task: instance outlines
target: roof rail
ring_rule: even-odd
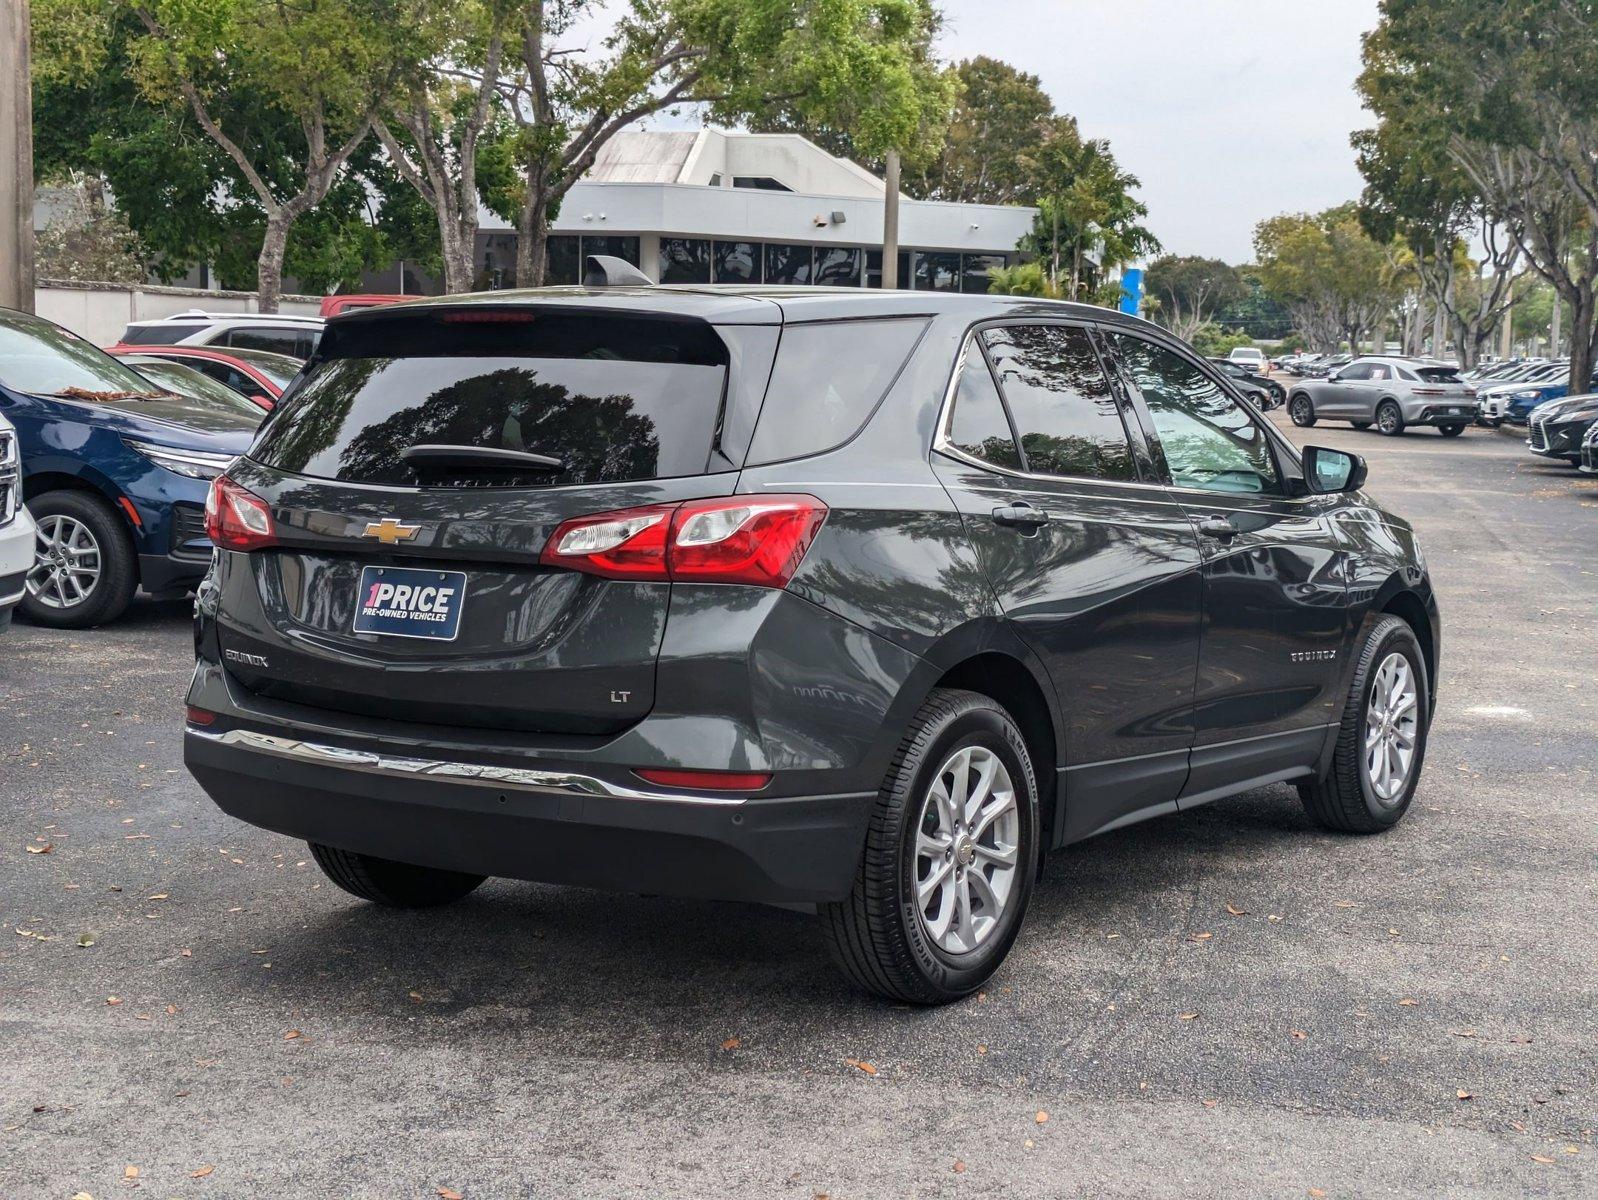
[[[654,282],[638,268],[618,257],[605,255],[587,255],[585,261],[583,287],[596,288],[622,286],[654,286]]]

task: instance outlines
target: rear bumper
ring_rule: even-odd
[[[635,892],[779,903],[811,903],[843,899],[850,893],[870,810],[870,794],[775,797],[673,793],[588,775],[554,762],[512,768],[402,757],[242,730],[216,731],[190,726],[185,733],[185,765],[221,809],[241,820],[293,837],[403,862],[479,874]]]
[[[1451,425],[1472,423],[1477,418],[1477,410],[1474,402],[1462,399],[1458,401],[1442,402],[1431,402],[1420,404],[1411,403],[1403,406],[1405,424],[1410,425]]]

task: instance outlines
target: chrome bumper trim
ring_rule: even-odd
[[[404,757],[314,743],[242,729],[214,732],[190,725],[186,735],[211,743],[296,761],[401,778],[431,778],[473,786],[643,801],[731,807],[747,804],[747,797],[690,795],[634,789],[589,776],[564,772]]]

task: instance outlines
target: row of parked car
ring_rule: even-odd
[[[205,506],[210,483],[245,449],[322,335],[323,318],[193,312],[128,325],[118,343],[103,350],[71,332],[37,317],[0,310],[0,627],[20,608],[36,624],[81,629],[119,616],[140,587],[151,594],[183,595],[198,583],[210,563],[212,546],[205,529]]]

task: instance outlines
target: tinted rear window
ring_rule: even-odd
[[[324,353],[269,423],[251,455],[265,465],[310,477],[403,486],[427,483],[400,456],[417,444],[448,444],[522,451],[560,459],[565,469],[515,479],[518,485],[551,486],[673,477],[705,473],[718,431],[727,371],[726,345],[702,322],[485,309],[476,319],[450,313],[345,326],[327,336]]]
[[[204,324],[189,324],[170,322],[165,322],[155,325],[131,325],[126,328],[122,337],[123,344],[134,345],[166,345],[175,344],[182,339],[202,331],[208,326]]]
[[[852,320],[791,325],[784,327],[748,461],[753,465],[807,456],[833,449],[852,438],[864,425],[903,366],[925,328],[925,319]]]
[[[1417,367],[1414,372],[1423,380],[1436,383],[1456,383],[1461,381],[1457,369],[1449,367]]]

